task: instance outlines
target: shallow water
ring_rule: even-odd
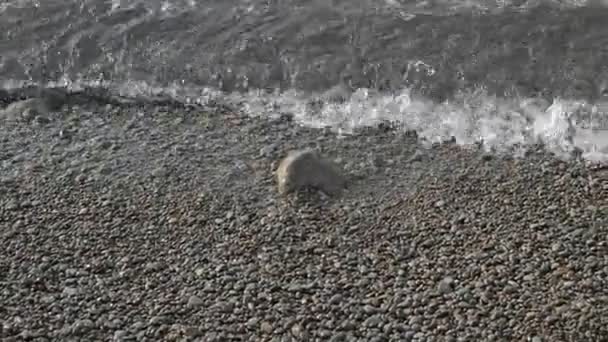
[[[304,124],[332,127],[348,134],[360,126],[389,120],[416,131],[430,142],[454,138],[463,145],[483,141],[488,150],[517,152],[540,139],[554,151],[567,155],[577,146],[589,160],[608,160],[608,145],[605,137],[608,96],[608,6],[601,0],[590,2],[554,2],[428,1],[307,1],[211,0],[200,2],[189,0],[157,1],[130,0],[38,1],[11,0],[0,5],[0,76],[6,89],[30,83],[75,89],[92,85],[130,96],[166,94],[180,101],[199,102],[221,99],[252,115],[292,114]],[[529,97],[543,97],[548,103],[535,102],[524,104]]]

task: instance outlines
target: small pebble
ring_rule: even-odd
[[[83,320],[78,320],[73,323],[72,328],[72,333],[76,335],[81,335],[86,333],[90,330],[94,328],[95,324],[94,326],[94,322],[88,319],[81,319]]]
[[[127,331],[121,330],[116,330],[113,335],[113,339],[118,342],[119,341],[123,341],[127,339],[128,335]]]
[[[197,308],[203,306],[205,302],[200,298],[198,296],[194,296],[194,295],[190,297],[189,298],[187,304],[188,307],[191,308]]]
[[[260,324],[260,329],[263,333],[268,334],[272,334],[274,330],[272,324],[266,321],[265,321]]]
[[[447,277],[440,281],[438,285],[438,290],[442,293],[448,293],[453,291],[453,286],[454,282],[453,278],[449,277]]]
[[[67,296],[74,296],[78,294],[79,292],[80,291],[76,288],[72,287],[64,287],[62,293]]]

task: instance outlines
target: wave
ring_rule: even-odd
[[[482,148],[489,153],[522,156],[541,145],[561,158],[568,159],[578,156],[591,163],[598,164],[608,164],[608,101],[596,104],[559,98],[548,101],[544,98],[516,97],[507,98],[490,95],[483,89],[461,92],[451,99],[441,102],[415,94],[407,88],[389,93],[361,87],[353,91],[341,89],[341,97],[336,96],[336,89],[313,94],[292,89],[285,92],[261,90],[228,93],[209,87],[188,87],[178,84],[167,87],[132,81],[127,83],[75,81],[64,81],[41,84],[26,82],[5,82],[4,87],[14,94],[23,94],[23,89],[28,89],[28,95],[13,96],[13,99],[44,93],[44,89],[61,89],[69,94],[86,94],[97,101],[128,104],[137,101],[170,105],[179,111],[184,106],[196,106],[211,107],[221,105],[245,115],[272,119],[288,115],[304,126],[326,128],[343,135],[357,134],[360,129],[388,123],[395,129],[406,131],[415,131],[422,143],[428,146],[437,143],[452,141],[466,148]]]

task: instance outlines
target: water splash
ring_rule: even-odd
[[[490,153],[521,155],[529,148],[541,144],[548,150],[563,158],[570,158],[575,151],[591,163],[608,163],[608,113],[602,109],[608,108],[608,102],[591,105],[583,101],[574,101],[555,98],[552,103],[540,98],[502,98],[490,95],[483,89],[461,93],[450,101],[438,102],[412,93],[411,89],[405,88],[397,92],[387,93],[361,87],[337,101],[328,100],[321,94],[309,94],[292,89],[284,92],[259,90],[227,93],[211,87],[188,86],[178,82],[166,87],[140,81],[119,82],[105,81],[70,80],[65,78],[58,82],[37,83],[33,82],[3,82],[0,87],[7,89],[17,89],[33,85],[45,88],[61,87],[71,91],[81,91],[86,88],[99,88],[109,90],[118,97],[153,99],[160,97],[168,98],[186,104],[226,103],[247,116],[277,118],[287,114],[303,125],[316,128],[329,128],[340,134],[356,134],[357,129],[390,121],[397,129],[416,132],[426,145],[453,140],[463,146],[481,146]]]
[[[481,144],[488,152],[521,154],[526,148],[542,144],[550,151],[563,158],[570,158],[576,150],[585,159],[594,162],[608,163],[608,127],[600,127],[598,123],[605,119],[608,113],[598,112],[596,107],[580,101],[572,101],[556,98],[550,105],[547,101],[536,98],[515,98],[507,99],[489,95],[482,90],[463,94],[455,100],[438,103],[420,96],[416,96],[408,89],[389,95],[361,87],[343,102],[327,102],[316,108],[309,105],[317,99],[302,95],[295,91],[278,94],[255,92],[227,95],[230,101],[243,104],[241,108],[245,113],[256,116],[263,115],[278,116],[286,113],[291,114],[304,125],[315,127],[329,127],[342,134],[353,134],[357,128],[376,125],[389,120],[403,130],[413,130],[429,144],[455,139],[456,143],[465,146]]]

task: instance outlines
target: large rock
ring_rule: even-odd
[[[283,194],[301,190],[305,188],[313,188],[321,191],[328,195],[333,196],[338,194],[343,190],[346,185],[346,181],[338,167],[329,161],[322,158],[312,149],[300,150],[290,152],[280,163],[276,172],[279,192]]]
[[[11,103],[4,109],[0,111],[0,118],[10,120],[14,120],[31,121],[35,117],[39,115],[44,111],[45,107],[43,102],[39,99],[35,98],[24,100]]]
[[[27,88],[17,94],[10,95],[8,91],[0,90],[0,104],[8,103],[4,109],[0,109],[0,120],[16,120],[29,122],[35,119],[41,121],[48,122],[48,113],[60,111],[68,102],[68,96],[63,90],[50,88],[40,90]],[[24,95],[27,99],[11,101]]]
[[[44,98],[31,98],[11,103],[5,108],[0,110],[0,119],[13,120],[18,120],[28,122],[36,118],[43,118],[50,112],[57,109],[58,105],[56,97],[52,99]]]

